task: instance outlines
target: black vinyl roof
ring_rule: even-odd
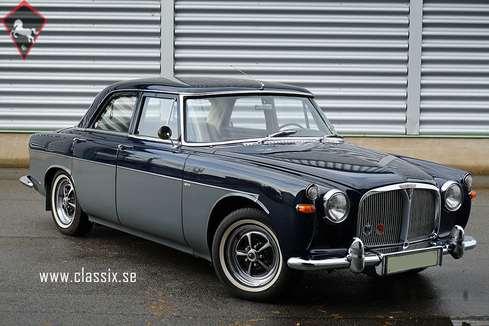
[[[182,78],[171,80],[164,78],[150,78],[125,81],[114,84],[108,87],[112,90],[134,90],[157,91],[162,91],[182,93],[203,93],[225,91],[245,91],[254,90],[277,91],[292,91],[302,93],[310,96],[313,94],[306,89],[295,86],[278,83],[257,81],[251,78],[236,79],[226,78],[208,78],[201,77],[197,78]]]

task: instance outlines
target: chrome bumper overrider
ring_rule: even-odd
[[[365,267],[374,266],[379,266],[383,262],[386,255],[379,253],[365,253],[364,244],[359,238],[355,238],[349,248],[348,253],[345,257],[337,258],[331,258],[319,260],[311,260],[293,257],[288,259],[287,263],[290,268],[302,270],[341,269],[349,268],[353,273],[361,273]],[[419,253],[428,250],[438,250],[445,255],[450,254],[453,258],[457,259],[461,258],[466,250],[470,250],[476,247],[477,243],[473,237],[465,236],[463,228],[457,225],[452,230],[446,243],[442,246],[435,245],[428,248],[409,250],[403,252]],[[378,275],[383,275],[385,271],[381,270]],[[440,260],[436,265],[441,265],[441,255]]]
[[[31,180],[29,175],[25,175],[27,176],[22,176],[19,181],[24,185],[30,188],[33,188],[34,185],[32,181]]]

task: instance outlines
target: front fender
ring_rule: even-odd
[[[297,212],[296,205],[304,201],[304,189],[309,183],[298,176],[279,173],[270,169],[232,161],[227,159],[217,159],[210,155],[190,155],[186,162],[184,171],[183,204],[183,227],[186,240],[199,256],[208,256],[209,236],[206,231],[204,238],[202,231],[208,229],[211,215],[214,207],[222,200],[234,196],[245,198],[263,209],[269,217],[279,240],[284,257],[288,258],[307,248],[313,236],[315,225],[315,214],[306,214]]]

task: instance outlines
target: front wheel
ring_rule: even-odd
[[[57,227],[60,232],[66,235],[76,236],[85,234],[92,228],[92,224],[88,219],[87,215],[83,212],[78,202],[75,189],[71,179],[64,171],[58,171],[53,180],[51,190],[51,200],[52,216]]]
[[[301,273],[288,267],[283,257],[278,240],[265,213],[255,208],[244,208],[235,211],[228,215],[220,224],[214,237],[212,249],[212,259],[217,275],[232,293],[241,298],[258,301],[268,301],[275,298],[298,282]]]

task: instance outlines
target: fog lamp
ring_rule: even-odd
[[[319,191],[318,187],[313,183],[309,185],[308,185],[305,190],[306,197],[309,199],[314,200],[318,197]]]
[[[463,179],[464,183],[467,187],[471,187],[473,183],[473,177],[469,172],[468,175],[467,173]]]

